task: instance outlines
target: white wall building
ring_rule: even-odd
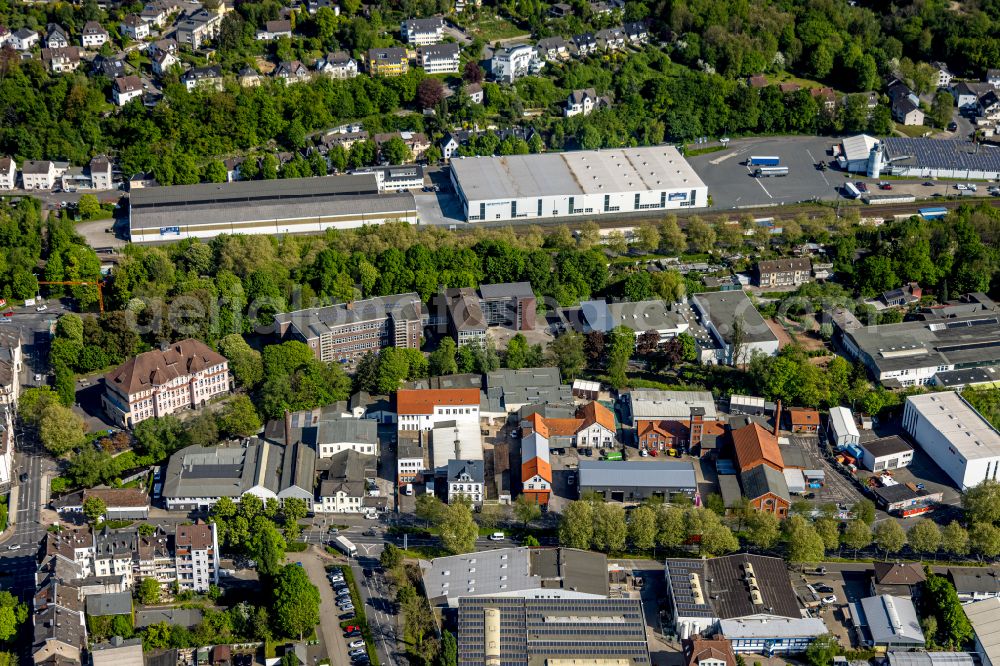
[[[401,27],[401,34],[405,41],[410,44],[420,46],[435,44],[443,39],[444,27],[444,20],[438,17],[432,17],[430,18],[412,19],[402,22]]]
[[[903,414],[903,427],[924,450],[962,491],[988,479],[995,480],[1000,479],[1000,433],[977,411],[956,392],[951,391],[911,396],[907,397]]]
[[[864,468],[877,473],[887,470],[891,470],[909,466],[912,460],[913,448],[898,436],[890,436],[866,442],[860,444],[863,454],[862,463]]]
[[[54,162],[46,160],[47,161],[26,161],[22,166],[22,182],[23,188],[27,190],[36,189],[52,189],[55,184],[56,180],[61,174]]]
[[[109,38],[108,32],[96,21],[87,21],[81,33],[81,43],[84,48],[91,49],[97,49],[107,42]]]
[[[696,341],[701,348],[712,347],[707,358],[703,352],[702,357],[705,362],[736,365],[746,365],[756,352],[772,357],[777,354],[780,344],[777,337],[764,320],[746,293],[741,290],[699,293],[691,297],[690,302],[702,325],[711,336],[711,341],[696,336]],[[737,320],[742,321],[743,333],[742,345],[737,345],[734,335]]]
[[[674,146],[663,145],[621,149],[453,159],[451,175],[468,221],[526,220],[625,212],[656,211],[708,206],[707,187]]]
[[[540,60],[536,50],[533,46],[524,44],[500,49],[495,52],[490,62],[491,71],[493,76],[496,80],[510,83],[516,79],[540,71],[544,65],[544,61]]]
[[[460,63],[460,48],[458,44],[450,43],[422,46],[418,51],[418,59],[422,68],[429,74],[448,73],[458,73]]]
[[[480,391],[476,389],[423,389],[421,390],[401,390],[396,392],[397,420],[397,430],[431,430],[437,425],[449,422],[479,424]]]
[[[855,423],[852,411],[845,407],[838,406],[830,409],[828,423],[828,430],[831,443],[834,447],[843,447],[854,444],[860,443],[860,433]]]
[[[0,157],[0,189],[10,190],[16,188],[17,178],[17,164],[13,157]]]
[[[218,585],[219,565],[219,552],[216,527],[212,524],[178,525],[176,529],[175,542],[175,555],[178,587],[182,590],[192,590],[196,592],[207,592],[210,585]]]

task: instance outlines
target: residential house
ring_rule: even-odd
[[[163,77],[173,67],[177,66],[180,62],[176,55],[167,50],[156,50],[151,57],[151,69],[156,76]]]
[[[420,132],[402,131],[395,132],[376,134],[372,138],[380,152],[383,145],[394,138],[398,138],[402,140],[415,160],[420,158],[423,154],[431,145],[425,134]]]
[[[484,100],[484,93],[482,85],[478,83],[470,83],[465,86],[464,93],[473,104],[482,104]]]
[[[820,416],[817,410],[809,408],[800,408],[795,407],[787,409],[787,412],[790,430],[795,433],[799,433],[814,434],[818,432],[820,427]]]
[[[922,290],[918,283],[914,282],[910,282],[905,286],[881,293],[880,299],[885,306],[890,307],[904,307],[919,302],[922,297]]]
[[[20,376],[23,366],[23,357],[21,333],[18,327],[6,327],[0,331],[0,405],[14,409],[18,403],[20,388]]]
[[[754,267],[754,276],[756,284],[763,288],[797,286],[812,281],[812,268],[810,259],[803,257],[758,261]]]
[[[292,38],[292,30],[290,20],[273,20],[265,22],[265,27],[256,33],[256,39],[262,41],[271,41],[283,37]]]
[[[534,413],[527,422],[527,427],[522,422],[521,456],[521,472],[522,494],[538,505],[547,505],[552,488],[552,471],[550,458],[549,431],[544,419],[539,413]]]
[[[484,465],[482,460],[449,460],[447,467],[447,500],[449,504],[460,497],[465,497],[475,506],[481,505],[485,498],[484,481]]]
[[[932,65],[936,70],[936,79],[935,83],[937,88],[949,88],[954,78],[947,65],[942,62],[933,62]]]
[[[102,400],[104,409],[113,422],[122,427],[129,428],[144,420],[174,413],[181,410],[204,406],[209,400],[230,392],[231,380],[227,359],[196,339],[186,339],[134,357],[105,376],[104,381],[105,388]]]
[[[901,96],[891,100],[891,108],[892,116],[895,121],[904,125],[924,125],[924,112],[906,96]]]
[[[38,44],[40,38],[38,33],[27,28],[21,28],[11,34],[9,41],[12,47],[18,51],[28,51]]]
[[[682,646],[685,666],[736,666],[736,659],[729,641],[722,637],[706,638],[695,636],[682,642]]]
[[[791,501],[787,484],[784,474],[768,464],[761,463],[749,469],[743,471],[739,474],[743,497],[747,498],[752,506],[759,511],[773,514],[779,518],[784,518],[788,513]]]
[[[25,190],[36,190],[40,189],[51,190],[54,186],[58,175],[55,163],[47,160],[43,161],[38,161],[28,160],[22,166],[22,185]]]
[[[336,17],[340,15],[340,7],[332,0],[306,0],[306,7],[310,15],[315,15],[322,8],[330,9]]]
[[[358,73],[358,63],[346,51],[338,51],[329,53],[324,57],[319,59],[316,64],[316,70],[321,73],[335,79],[345,79],[354,78]]]
[[[4,46],[11,38],[11,33],[9,29],[4,26],[0,26],[0,47]]]
[[[133,571],[134,556],[138,546],[138,533],[130,531],[109,530],[106,526],[93,534],[94,544],[93,557],[94,569],[94,576],[101,577],[123,577],[125,589],[131,588],[134,582]]]
[[[207,524],[199,522],[193,525],[177,525],[174,540],[178,588],[183,591],[208,592],[210,585],[218,585],[219,569],[219,549],[215,523]]]
[[[596,52],[598,45],[597,37],[591,32],[585,32],[572,37],[572,42],[576,49],[579,56],[586,56]]]
[[[123,59],[113,58],[109,58],[102,55],[98,54],[91,63],[92,72],[96,75],[102,76],[113,82],[116,78],[122,78],[126,76],[125,65]]]
[[[187,46],[192,49],[198,49],[206,42],[216,38],[220,32],[223,15],[221,12],[214,12],[207,9],[201,8],[178,22],[175,35],[178,43]]]
[[[157,3],[152,4],[147,4],[139,14],[139,17],[148,24],[160,28],[165,26],[169,13],[161,6]]]
[[[572,91],[567,100],[564,110],[564,116],[569,117],[580,115],[586,116],[595,110],[604,106],[609,106],[610,104],[606,97],[599,97],[593,87]]]
[[[456,131],[446,132],[441,142],[440,146],[443,160],[450,160],[458,151],[461,146],[466,144],[472,135],[471,132],[464,130],[454,130]]]
[[[550,6],[549,13],[553,18],[567,18],[573,15],[573,9],[569,4],[560,2],[561,3],[556,3]]]
[[[979,98],[995,86],[990,83],[985,83],[981,85],[974,82],[969,82],[961,81],[954,85],[951,90],[959,110],[965,110],[977,108]]]
[[[923,567],[920,563],[880,562],[875,561],[873,565],[873,570],[870,579],[870,591],[872,596],[889,595],[908,600],[912,600],[919,593],[919,589],[926,579]]]
[[[607,51],[618,51],[625,47],[626,37],[624,31],[620,28],[608,28],[597,31],[595,34],[599,47]]]
[[[17,182],[17,166],[15,158],[5,156],[0,158],[0,190],[6,190],[15,189]]]
[[[338,452],[329,458],[326,470],[322,475],[318,491],[318,499],[315,505],[315,511],[319,513],[360,513],[366,511],[366,500],[369,488],[376,476],[377,457],[359,453],[351,448]]]
[[[779,91],[783,94],[788,94],[796,92],[801,89],[801,85],[795,82],[783,82],[778,85]]]
[[[401,33],[404,41],[410,44],[418,46],[424,46],[437,43],[443,39],[444,27],[444,22],[442,18],[438,17],[430,17],[432,18],[410,19],[402,22],[401,27]]]
[[[147,47],[147,51],[151,56],[160,52],[164,52],[176,55],[178,51],[178,45],[175,39],[171,38],[164,38],[151,42]]]
[[[386,76],[398,76],[408,73],[408,57],[405,49],[396,47],[391,48],[373,48],[368,51],[367,58],[367,70],[371,75]]]
[[[648,28],[645,22],[640,21],[625,23],[622,28],[628,41],[634,45],[643,44],[647,43],[649,38]]]
[[[837,100],[836,94],[832,88],[824,86],[825,87],[811,88],[810,93],[817,101],[821,109],[827,112],[832,112],[836,110]]]
[[[859,443],[863,454],[860,461],[865,468],[876,473],[906,467],[912,462],[913,448],[899,436],[890,436]]]
[[[460,58],[460,46],[452,42],[419,47],[417,58],[421,66],[427,74],[454,73],[459,72]]]
[[[150,32],[149,24],[136,14],[128,14],[122,21],[120,25],[120,31],[122,35],[136,41],[144,40],[149,36]]]
[[[217,65],[212,65],[204,67],[196,67],[187,71],[182,75],[181,81],[190,93],[198,88],[210,88],[218,91],[223,89],[223,79],[221,67]]]
[[[750,75],[747,80],[748,85],[753,88],[761,89],[766,87],[770,84],[765,74],[761,74]]]
[[[496,50],[490,62],[491,73],[495,80],[509,83],[524,76],[537,73],[544,65],[544,61],[538,57],[538,51],[530,45],[524,44]]]
[[[997,120],[1000,115],[1000,96],[997,91],[991,90],[980,97],[978,101],[978,115],[982,118],[993,121]]]
[[[614,11],[610,3],[606,2],[603,0],[591,0],[588,4],[590,11],[596,16],[603,16],[611,14]]]
[[[424,471],[428,469],[427,452],[427,434],[423,431],[398,431],[397,436],[397,483],[400,487],[410,483],[418,482]]]
[[[564,60],[569,57],[570,42],[561,37],[557,36],[539,40],[536,45],[537,52],[540,59],[549,61]]]
[[[142,81],[139,77],[131,75],[114,79],[113,86],[113,95],[116,106],[124,106],[131,101],[142,96],[144,90]]]
[[[98,21],[87,21],[84,26],[81,32],[81,43],[84,49],[98,49],[109,40],[109,34]]]
[[[277,79],[281,79],[289,83],[303,82],[309,80],[310,74],[307,67],[297,60],[290,61],[281,61],[273,71],[272,75]]]
[[[320,460],[326,459],[349,449],[367,456],[379,456],[379,446],[376,421],[369,419],[358,419],[344,414],[343,403],[337,403],[319,408],[289,413],[282,419],[269,421],[265,429],[264,436],[266,440],[276,444],[287,446],[293,443],[302,442],[314,449]]]
[[[262,80],[260,75],[254,68],[247,66],[243,66],[237,74],[237,81],[241,87],[256,87],[260,85]]]
[[[107,156],[103,155],[98,155],[91,159],[88,168],[90,179],[90,188],[97,190],[110,190],[114,188],[111,162]]]
[[[986,83],[991,86],[995,88],[1000,87],[1000,69],[988,69],[986,77]]]
[[[70,44],[68,34],[62,26],[54,23],[48,23],[46,29],[46,35],[45,44],[50,49],[60,49],[68,47]]]
[[[52,73],[61,73],[75,71],[79,67],[81,62],[80,47],[72,46],[71,47],[41,48],[41,60]]]

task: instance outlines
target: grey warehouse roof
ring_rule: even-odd
[[[899,436],[890,436],[862,443],[859,445],[876,458],[897,453],[902,453],[913,450],[909,444]]]
[[[697,484],[693,465],[689,462],[669,461],[631,462],[625,461],[581,461],[579,465],[579,484],[581,488],[604,487],[685,488],[696,489]]]
[[[608,303],[602,300],[593,300],[581,303],[580,309],[581,315],[589,328],[596,331],[607,332],[620,325],[637,332],[656,331],[679,328],[686,323],[686,318],[669,304],[662,300],[655,300],[636,302],[624,302]]]
[[[117,593],[107,593],[91,594],[86,597],[86,611],[88,615],[95,616],[131,615],[132,611],[132,600],[130,592],[119,592]]]
[[[873,643],[877,645],[925,645],[925,640],[913,603],[907,599],[886,595],[863,598],[860,603],[867,629]]]
[[[709,318],[719,333],[727,343],[731,343],[733,325],[738,316],[743,317],[746,343],[764,342],[775,342],[779,340],[765,322],[746,293],[740,290],[699,293],[691,298],[699,311]]]
[[[379,193],[374,174],[360,174],[318,178],[259,181],[144,188],[130,192],[130,226],[135,229],[150,229],[175,226],[229,224],[253,221],[276,221],[351,214],[371,214],[415,210],[415,201],[410,193]]]
[[[898,165],[945,169],[1000,171],[1000,148],[958,140],[936,140],[917,138],[887,137],[881,140],[885,149],[887,163],[893,166]]]
[[[707,560],[679,559],[666,559],[666,577],[671,598],[679,616],[727,619],[744,617],[766,612],[770,616],[789,618],[801,618],[797,597],[791,585],[785,561],[778,558],[742,553]],[[761,596],[762,603],[754,604],[748,584],[746,566],[750,564]],[[702,591],[701,602],[697,604],[693,590],[693,573]]]
[[[467,200],[486,200],[581,194],[596,194],[670,190],[705,187],[702,181],[674,146],[653,146],[597,151],[581,151],[495,157],[458,158],[452,161],[453,174]]]

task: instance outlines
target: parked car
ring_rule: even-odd
[[[823,584],[825,585],[820,585],[816,586],[816,591],[820,593],[826,594],[834,592],[834,590],[831,586]]]
[[[822,598],[821,601],[824,605],[831,605],[837,603],[837,597],[834,595],[829,595]]]
[[[349,632],[346,632],[344,635],[345,638],[353,638],[361,636],[361,632],[359,631],[353,631]]]
[[[887,182],[881,182],[883,183],[879,183],[879,188],[882,190],[892,190],[892,184]]]
[[[489,536],[490,541],[503,541],[505,538],[505,534],[502,532],[495,532]]]
[[[360,633],[361,631],[361,627],[356,625],[350,625],[346,627],[345,627],[344,631],[350,633],[356,632]]]
[[[337,618],[341,621],[353,620],[356,615],[352,612],[344,612]]]
[[[356,648],[358,649],[352,649],[348,654],[353,657],[356,656],[362,656],[360,655],[366,654],[366,650],[365,650],[361,648]]]
[[[21,545],[19,544],[13,544],[7,547],[9,551],[13,551],[21,549]]]
[[[956,131],[958,128],[958,124],[953,121],[948,123],[946,127],[947,131]]]
[[[368,568],[364,568],[366,569],[363,569],[363,575],[366,577],[370,577],[374,574],[373,573],[372,569]]]
[[[868,191],[867,185],[863,182],[861,181],[854,183],[858,190],[864,193]]]
[[[348,647],[352,649],[362,648],[365,644],[364,641],[360,640],[355,640],[348,644]]]

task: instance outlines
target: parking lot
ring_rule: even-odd
[[[842,567],[834,566],[824,574],[817,574],[815,568],[807,568],[803,571],[791,573],[793,587],[803,604],[812,609],[813,613],[824,620],[828,628],[838,639],[841,645],[848,646],[856,645],[856,636],[846,604],[857,602],[870,595],[869,588],[869,573],[863,565],[854,570],[838,570]],[[823,604],[820,600],[831,595],[837,599],[833,604]]]
[[[752,206],[789,204],[817,199],[834,200],[841,196],[837,189],[845,182],[845,174],[831,169],[822,172],[815,167],[818,162],[833,160],[828,152],[836,140],[828,138],[783,136],[732,141],[724,150],[688,158],[689,162],[708,187],[715,209],[728,209]],[[780,164],[789,168],[789,176],[774,178],[755,178],[746,163],[751,155],[780,156]]]
[[[813,501],[818,505],[833,503],[839,503],[851,506],[863,497],[860,490],[847,479],[843,477],[839,471],[820,454],[818,446],[818,437],[814,435],[788,434],[787,439],[788,445],[797,447],[803,454],[808,462],[810,469],[819,469],[825,472],[824,487],[810,490],[814,495]],[[781,440],[786,440],[784,435]]]

